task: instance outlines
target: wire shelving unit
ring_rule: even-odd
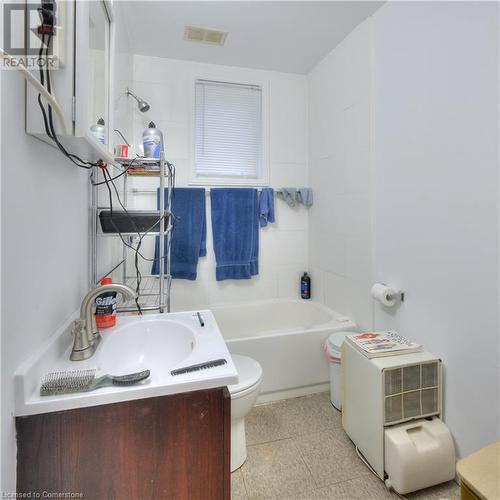
[[[170,250],[173,225],[172,208],[172,195],[174,174],[162,151],[160,159],[142,158],[127,159],[123,158],[116,158],[116,162],[121,164],[127,170],[123,175],[123,181],[122,203],[127,210],[129,194],[134,194],[128,187],[128,176],[147,177],[159,177],[158,187],[160,191],[158,216],[159,222],[154,229],[144,233],[136,232],[121,232],[121,236],[126,243],[134,247],[141,237],[159,236],[158,264],[159,270],[159,275],[142,275],[139,290],[139,303],[142,311],[170,312],[170,294],[172,279],[170,261]],[[90,239],[90,284],[92,288],[98,285],[102,278],[121,271],[121,281],[135,290],[137,286],[137,274],[129,275],[127,263],[129,258],[129,248],[121,241],[119,232],[107,233],[102,232],[99,215],[102,210],[109,210],[110,207],[99,206],[98,186],[91,182]],[[122,246],[121,260],[101,275],[99,271],[98,239],[109,236],[118,238]],[[117,309],[118,312],[134,312],[138,310],[135,301],[121,303]],[[133,208],[134,213],[140,212],[151,213],[152,210],[140,210]],[[168,194],[165,207],[165,188]],[[96,179],[95,171],[90,179]],[[134,168],[130,168],[133,162]]]

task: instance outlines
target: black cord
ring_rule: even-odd
[[[150,259],[144,256],[140,251],[143,239],[165,216],[163,213],[155,223],[141,233],[138,229],[133,218],[121,201],[120,194],[113,178],[106,167],[102,167],[104,180],[108,191],[110,205],[111,219],[111,223],[118,234],[123,244],[134,251],[134,262],[136,274],[136,305],[140,315],[142,312],[141,307],[138,301],[140,296],[140,287],[142,279],[142,275],[139,268],[139,257],[146,261],[153,262],[158,259]],[[112,193],[111,186],[115,192],[117,201],[132,224],[134,229],[138,236],[138,241],[135,247],[126,241],[114,222],[112,218],[113,210]],[[167,162],[167,166],[169,170],[169,175],[172,179],[172,202],[174,197],[175,179],[175,166]],[[159,257],[164,259],[171,253],[172,241],[172,237],[169,240],[169,246],[165,254]],[[172,232],[175,218],[170,212],[167,217],[172,217],[172,226],[170,230]],[[171,279],[169,282],[169,290],[171,283]]]
[[[113,181],[119,178],[128,172],[129,169],[132,168],[132,167],[134,163],[135,162],[141,158],[139,157],[137,157],[133,159],[127,167],[126,169],[125,169],[119,174],[114,177],[109,179],[111,181]],[[102,182],[92,183],[93,186],[99,186],[105,184],[105,183],[103,180]]]
[[[138,252],[142,243],[142,237],[138,231],[139,239],[137,247],[135,248],[124,240],[123,236],[117,227],[113,220],[113,206],[112,193],[110,183],[112,184],[116,191],[120,205],[123,207],[114,183],[106,167],[103,167],[102,170],[104,181],[108,190],[110,208],[111,218],[111,222],[118,234],[123,244],[135,251],[135,260],[134,258],[136,274],[136,293],[135,302],[139,315],[142,315],[142,310],[139,302],[140,292],[140,286],[142,279],[142,275],[140,272],[138,264]],[[135,230],[137,230],[135,223],[131,218]]]
[[[142,316],[142,311],[139,301],[142,276],[139,267],[139,256],[145,260],[149,261],[153,261],[156,259],[148,259],[141,254],[140,250],[142,243],[143,237],[159,223],[166,216],[162,213],[160,217],[144,234],[138,231],[134,221],[121,201],[117,188],[114,181],[127,173],[137,159],[135,158],[121,173],[114,177],[111,177],[106,164],[101,162],[91,162],[83,160],[78,156],[67,151],[58,139],[54,126],[52,109],[51,105],[47,102],[48,114],[41,98],[40,92],[38,95],[38,102],[42,115],[46,134],[56,145],[64,156],[65,156],[77,166],[88,170],[98,166],[102,169],[104,181],[96,183],[91,182],[95,186],[105,184],[108,191],[111,217],[111,221],[121,240],[127,247],[133,249],[135,253],[136,287],[136,296],[135,300],[138,313]],[[113,197],[111,186],[115,190],[118,202],[131,221],[134,228],[137,232],[139,239],[136,247],[128,243],[124,240],[123,236],[114,223],[113,218]],[[45,34],[42,34],[41,44],[39,52],[39,57],[40,61],[39,65],[40,79],[41,84],[45,87],[45,77],[41,62],[43,59],[43,46],[46,45],[46,61],[48,61],[51,40],[53,36],[51,32],[48,36],[47,44],[45,44]],[[46,63],[46,88],[51,95],[51,87],[50,72]],[[175,186],[175,169],[173,165],[167,162],[169,173]],[[118,130],[114,130],[119,133],[126,143],[128,144],[122,133]],[[171,243],[172,237],[170,240],[167,256],[171,249]],[[167,215],[172,218],[172,213]]]
[[[41,108],[47,135],[52,139],[63,154],[64,155],[77,166],[81,168],[90,169],[96,166],[99,166],[99,163],[85,161],[76,155],[69,153],[60,142],[57,136],[53,122],[52,107],[48,103],[48,124],[45,109],[41,102],[41,96],[39,93],[38,101]],[[47,89],[49,93],[52,93],[51,88],[50,72],[48,68],[48,64],[46,64],[46,71]],[[49,33],[46,46],[45,59],[48,62],[50,45],[53,35]],[[42,35],[42,42],[39,53],[40,58],[42,58],[43,52],[42,52],[45,39],[45,35]],[[43,70],[40,65],[40,82],[45,85]]]
[[[113,187],[119,204],[131,222],[135,232],[137,232],[139,238],[136,246],[131,245],[124,240],[123,236],[114,223],[112,219],[112,210],[110,208],[111,214],[111,220],[114,227],[123,243],[134,251],[134,261],[136,273],[136,303],[139,313],[142,314],[142,312],[138,300],[140,293],[140,287],[142,279],[142,275],[140,271],[138,260],[140,256],[144,260],[153,262],[155,259],[146,258],[140,251],[142,245],[143,239],[147,233],[153,229],[166,216],[162,214],[157,221],[143,232],[142,233],[138,230],[132,217],[120,199],[120,195],[114,181],[106,168],[103,168],[103,174],[107,188],[108,188],[110,200],[110,207],[113,199],[109,183]],[[162,256],[163,259],[170,253],[172,241],[170,237],[170,243],[166,255]]]

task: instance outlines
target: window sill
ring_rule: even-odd
[[[189,185],[198,186],[202,186],[233,187],[253,187],[268,186],[269,183],[268,179],[262,178],[240,178],[220,177],[216,178],[210,177],[195,177],[190,179],[189,180]]]

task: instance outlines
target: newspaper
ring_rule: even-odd
[[[376,357],[415,352],[422,350],[422,346],[393,331],[381,331],[377,332],[365,332],[347,336],[354,346],[369,358]]]

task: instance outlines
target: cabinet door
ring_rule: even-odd
[[[230,397],[227,389],[222,388],[161,397],[17,418],[18,458],[17,474],[18,492],[82,492],[84,499],[129,499],[133,500],[184,499],[220,500],[230,498]]]

